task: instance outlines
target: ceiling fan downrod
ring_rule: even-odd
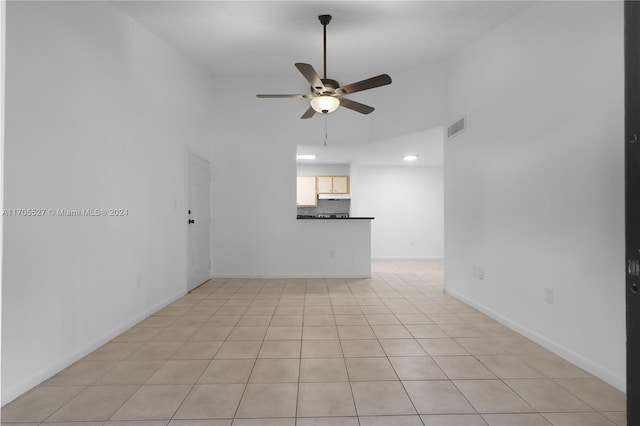
[[[324,70],[323,68],[324,79],[327,79],[327,68],[326,64],[327,60],[326,52],[327,52],[326,29],[327,26],[330,22],[333,16],[329,15],[321,15],[318,17],[323,27],[323,58]]]

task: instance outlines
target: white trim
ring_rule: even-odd
[[[199,150],[187,145],[185,148],[187,152],[192,154],[206,161],[210,164],[211,164],[211,162],[207,155],[200,151]],[[186,157],[188,161],[188,154]],[[187,163],[188,166],[188,162]]]
[[[444,256],[372,256],[371,260],[444,260]]]
[[[361,274],[339,274],[335,275],[331,274],[213,274],[212,279],[230,278],[231,279],[320,279],[324,278],[331,279],[362,279],[371,278],[371,275],[366,276]]]
[[[561,344],[542,335],[535,331],[496,312],[491,309],[468,298],[452,290],[445,287],[444,292],[471,306],[489,316],[502,324],[535,342],[559,356],[601,379],[626,394],[626,377],[622,377],[577,353],[567,348]]]
[[[151,308],[127,321],[121,325],[109,331],[94,339],[80,349],[75,351],[68,356],[41,370],[33,373],[19,384],[8,389],[3,386],[2,391],[2,404],[5,405],[18,397],[76,362],[119,335],[153,314],[184,296],[186,292],[180,291]]]
[[[188,211],[189,207],[189,153],[205,161],[209,164],[209,189],[210,193],[209,220],[209,249],[210,253],[209,260],[209,278],[194,288],[194,289],[208,280],[212,278],[213,253],[212,238],[212,227],[213,197],[211,193],[212,183],[212,172],[211,170],[212,164],[208,157],[203,154],[198,150],[187,145],[185,148],[185,155],[184,159],[185,163],[184,176],[185,181],[184,182],[185,191],[184,196],[184,203],[185,211]],[[184,286],[186,292],[192,291],[189,288],[189,241],[188,218],[187,214],[185,213],[184,227],[185,233],[184,247],[185,259],[185,265],[186,265]]]
[[[183,175],[184,181],[183,188],[184,186],[183,203],[183,220],[184,238],[183,242],[184,246],[184,260],[185,264],[184,288],[187,293],[189,290],[189,241],[188,220],[188,216],[186,213],[189,207],[189,159],[190,147],[185,144],[184,159],[183,157],[184,171]]]
[[[5,135],[5,84],[6,62],[6,0],[0,3],[0,207],[4,208],[4,157]],[[3,284],[2,280],[3,274],[3,249],[4,245],[3,234],[3,228],[4,224],[3,217],[0,217],[0,342],[2,342],[1,330],[2,330],[2,293]],[[0,384],[1,378],[2,364],[0,355]],[[0,344],[0,353],[2,353]]]

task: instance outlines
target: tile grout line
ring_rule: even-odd
[[[384,354],[385,354],[385,358],[393,370],[396,375],[401,386],[413,408],[419,421],[424,425],[424,421],[423,421],[419,411],[416,406],[414,402],[406,388],[404,383],[401,379],[396,369],[393,364],[389,358],[388,354],[384,347],[380,341],[380,339],[374,330],[374,335],[376,336],[376,340],[382,349]],[[395,318],[402,323],[397,317],[393,311],[391,311]],[[413,337],[413,334],[409,332],[403,324],[404,329]]]
[[[294,423],[296,426],[298,422],[298,410],[300,390],[300,384],[302,364],[302,347],[303,343],[304,321],[304,306],[303,308],[302,323],[301,327],[300,340],[300,346],[298,362],[298,380],[297,384],[296,403],[296,409]]]
[[[193,390],[198,383],[202,376],[206,370],[211,364],[215,358],[215,356],[219,351],[222,346],[226,341],[226,337],[225,339],[215,352],[198,378],[194,383],[189,391],[178,407],[174,412],[170,421],[169,422],[173,421],[177,412],[178,412],[186,400],[193,391]],[[226,302],[221,305],[217,307],[217,308],[214,312],[209,318],[213,317],[221,308],[225,306]],[[209,293],[212,294],[216,291]],[[230,298],[226,301],[231,300]],[[219,285],[218,289],[221,287]]]
[[[239,408],[245,395],[254,370],[264,341],[264,337],[259,347],[251,369],[247,378],[247,381],[245,385],[242,393],[238,401],[233,417],[231,424],[233,424],[234,420],[238,415]],[[255,296],[254,298],[251,300],[255,300]],[[265,338],[266,336],[266,330],[265,332]],[[231,330],[230,334],[233,332]],[[264,284],[263,286],[262,288],[264,288]],[[225,342],[227,341],[225,338]],[[233,293],[236,294],[237,292]]]
[[[176,414],[180,409],[186,400],[193,391],[193,390],[204,372],[212,360],[209,361],[209,362],[195,381],[190,387],[188,392],[186,392],[184,397],[180,403],[176,408],[167,421],[167,425],[173,420]],[[188,338],[185,342],[170,355],[169,355],[167,360],[160,366],[156,372],[162,368],[168,361],[172,359],[171,357],[175,355],[180,349],[181,348],[189,342]],[[217,308],[209,317],[209,318],[215,314],[219,309],[219,307],[217,307]],[[153,373],[145,383],[146,384],[151,377],[153,377]],[[192,337],[197,331],[193,333],[188,337]],[[186,312],[189,312],[192,308],[193,310],[193,307],[188,311]],[[202,328],[202,325],[199,327],[198,328]],[[200,304],[200,302],[197,304],[196,305]],[[148,420],[152,420],[150,419],[145,419]],[[145,385],[143,383],[143,385],[141,387]],[[174,321],[175,322],[178,320]],[[216,352],[217,354],[217,349]]]
[[[358,408],[356,404],[353,389],[346,364],[345,356],[344,351],[338,330],[337,329],[338,336],[340,348],[342,353],[342,357],[341,357],[347,376],[348,383],[351,396],[351,400],[353,404],[356,420],[359,426],[361,425],[360,418],[358,411]],[[337,328],[337,322],[335,316],[334,306],[335,305],[331,304],[331,309],[333,314],[334,322],[336,325],[336,330]],[[353,298],[353,294],[351,293],[351,294]]]
[[[377,333],[375,338],[378,338],[378,343],[381,347],[386,356],[388,362],[398,378],[398,380],[408,398],[411,405],[415,411],[418,418],[423,425],[424,426],[424,422],[420,413],[407,389],[404,384],[404,381],[400,379],[400,375],[398,373],[397,369],[393,365],[393,364],[389,358],[389,355],[382,344],[379,340]],[[396,316],[395,312],[391,311],[396,319],[401,323],[405,330],[412,336],[413,340],[417,341],[416,337],[405,327],[403,322]]]

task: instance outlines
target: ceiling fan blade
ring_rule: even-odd
[[[309,99],[313,97],[309,94],[257,94],[256,97],[261,98],[305,98]]]
[[[315,113],[315,110],[311,107],[309,107],[306,111],[300,118],[303,119],[307,119],[313,117]]]
[[[369,114],[375,110],[375,108],[346,98],[340,98],[340,104],[341,106],[355,111],[364,114]]]
[[[381,75],[353,83],[347,85],[339,88],[335,91],[345,94],[349,94],[378,87],[390,84],[392,81],[388,74],[383,74]]]
[[[296,63],[295,66],[303,75],[311,85],[312,87],[320,92],[325,92],[326,89],[320,78],[315,70],[311,65],[304,63]]]

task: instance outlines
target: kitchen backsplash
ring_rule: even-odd
[[[318,207],[297,207],[297,215],[316,215],[322,213],[350,213],[350,199],[342,200],[336,200],[318,199]]]

